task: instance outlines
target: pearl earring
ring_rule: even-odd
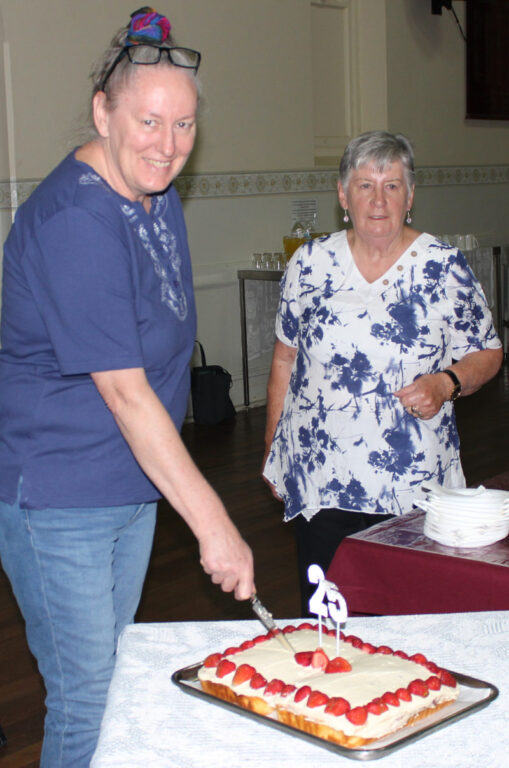
[[[406,223],[409,224],[413,221],[412,220],[410,213],[410,210],[407,211]]]
[[[343,221],[346,223],[350,222],[349,221],[348,210],[346,209],[344,209],[344,214]]]

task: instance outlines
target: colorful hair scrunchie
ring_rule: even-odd
[[[150,44],[155,45],[163,43],[168,37],[172,26],[166,17],[159,14],[152,8],[147,6],[139,9],[131,14],[131,20],[126,38],[126,44],[136,45],[141,44]]]

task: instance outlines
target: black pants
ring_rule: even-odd
[[[308,521],[302,515],[298,515],[293,522],[297,546],[297,554],[301,599],[301,616],[309,617],[309,600],[317,586],[309,584],[307,573],[309,565],[315,563],[319,565],[325,574],[342,539],[349,535],[364,530],[377,523],[390,519],[392,515],[371,514],[347,511],[339,509],[322,509]]]

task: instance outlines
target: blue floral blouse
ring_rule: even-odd
[[[393,393],[423,374],[437,372],[472,351],[501,347],[483,292],[461,252],[444,244],[428,234],[421,234],[386,273],[372,283],[366,281],[355,265],[344,230],[302,246],[294,255],[282,280],[275,334],[283,343],[298,349],[283,409],[263,473],[284,500],[286,521],[301,513],[308,519],[321,508],[334,508],[371,513],[400,515],[411,510],[423,482],[433,480],[448,487],[466,485],[460,462],[458,436],[452,403],[446,402],[434,418],[422,421],[408,414]]]

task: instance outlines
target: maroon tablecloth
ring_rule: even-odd
[[[469,549],[449,548],[433,542],[423,535],[424,512],[420,511],[382,523],[342,541],[327,572],[327,578],[335,583],[345,598],[350,613],[390,615],[496,610],[509,610],[509,538],[487,547]]]

